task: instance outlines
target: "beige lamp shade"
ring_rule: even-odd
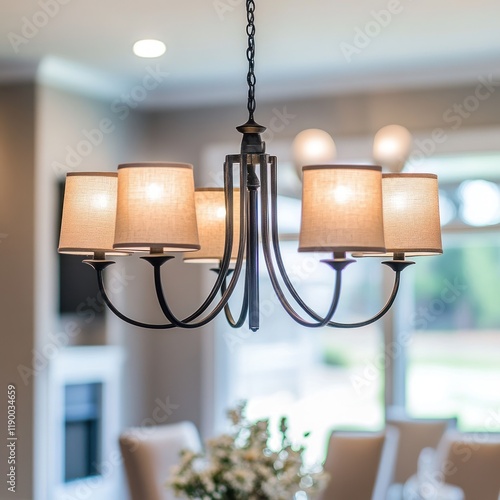
[[[382,183],[383,189],[384,229],[387,252],[404,253],[408,256],[442,254],[441,229],[439,211],[439,193],[437,176],[432,174],[384,174]]]
[[[97,252],[102,253],[121,254],[113,250],[115,226],[117,195],[117,174],[100,172],[94,173],[68,173],[66,179],[59,247],[59,253],[87,255]]]
[[[116,226],[114,248],[137,252],[153,250],[158,252],[179,251],[194,251],[200,248],[198,237],[194,192],[194,182],[192,165],[177,163],[135,163],[133,164],[123,164],[118,167],[118,192]]]
[[[303,189],[301,226],[299,242],[299,251],[329,251],[336,252],[367,251],[385,251],[383,226],[381,167],[376,166],[332,165],[321,165],[303,167]]]
[[[224,251],[226,227],[225,226],[226,214],[224,190],[220,188],[204,188],[196,190],[195,195],[196,209],[201,250],[184,254],[184,261],[194,263],[217,263],[222,260]],[[231,259],[234,263],[237,257],[240,232],[240,189],[233,191],[233,243],[231,255]]]

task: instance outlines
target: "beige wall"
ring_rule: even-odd
[[[37,337],[40,348],[51,342],[51,332],[64,331],[66,323],[57,317],[57,258],[55,242],[57,203],[56,182],[69,170],[115,170],[119,163],[156,160],[152,129],[153,123],[148,115],[133,111],[123,120],[112,111],[109,103],[47,87],[40,87],[38,91],[37,114],[37,240],[38,244],[37,261]],[[126,360],[122,386],[123,392],[122,427],[145,424],[150,424],[156,414],[163,418],[162,406],[170,397],[170,402],[178,407],[168,419],[172,422],[188,418],[200,425],[201,405],[200,334],[195,332],[157,332],[138,329],[122,322],[109,313],[107,317],[107,331],[104,342],[124,347]],[[136,319],[147,321],[162,321],[154,295],[150,266],[136,257],[128,259],[117,259],[115,284],[126,283],[111,295],[121,309]],[[191,265],[187,277],[179,273],[177,263],[172,263],[165,277],[165,291],[172,298],[175,310],[188,312],[198,300],[193,290],[198,290],[196,268]],[[47,389],[44,383],[45,373],[37,377],[40,412],[36,418],[40,438],[38,449],[40,458],[38,470],[39,484],[44,481],[44,460],[47,447],[43,437],[43,420],[51,416],[44,411],[43,398]],[[79,145],[103,120],[111,120],[113,131],[103,135],[102,141],[80,160],[68,150],[77,151]],[[85,344],[91,330],[87,327],[72,343]],[[99,336],[93,336],[100,343],[103,339]]]
[[[137,342],[137,335],[108,314],[108,327],[104,335],[100,334],[101,326],[97,320],[87,325],[76,313],[61,320],[57,313],[57,225],[58,201],[57,182],[64,178],[66,171],[90,170],[94,171],[115,170],[117,164],[130,158],[135,159],[142,156],[141,152],[149,150],[147,137],[148,125],[141,113],[132,112],[123,121],[111,110],[110,103],[40,85],[37,90],[37,109],[36,130],[37,134],[36,189],[36,231],[37,251],[36,258],[37,308],[36,334],[38,348],[42,353],[50,345],[56,345],[56,352],[63,347],[62,343],[54,340],[54,333],[62,333],[70,344],[109,343],[124,346],[127,368],[124,373],[122,414],[124,426],[139,423],[146,413],[144,409],[148,407],[148,372],[143,368],[148,363],[150,346],[146,343]],[[51,417],[45,406],[49,389],[47,383],[47,369],[37,374],[36,381],[37,412],[35,418],[37,446],[37,487],[35,491],[37,500],[50,500],[50,488],[47,484],[47,453],[50,446],[46,439],[47,420]],[[68,322],[77,322],[80,333],[76,336],[68,336]],[[146,300],[142,294],[137,294],[136,301]],[[82,145],[82,141],[90,141],[92,148]]]
[[[46,424],[50,416],[47,400],[49,392],[47,384],[50,360],[63,345],[54,338],[65,331],[66,325],[57,316],[57,183],[67,170],[112,170],[121,162],[157,159],[149,139],[152,122],[141,112],[133,112],[124,120],[113,113],[109,103],[51,88],[18,85],[0,87],[0,225],[1,289],[0,314],[2,318],[1,332],[5,340],[0,362],[0,376],[5,392],[8,383],[14,382],[18,389],[18,432],[22,439],[18,444],[17,491],[20,499],[47,499],[47,455]],[[121,322],[109,314],[106,342],[123,346],[127,359],[123,379],[123,427],[149,423],[156,407],[168,397],[180,408],[170,417],[171,421],[189,417],[200,424],[200,347],[192,340],[200,334],[192,333],[179,339],[179,332],[161,333],[140,331]],[[132,263],[118,264],[130,285],[114,295],[114,300],[134,316],[147,320],[154,316],[157,309],[147,264],[136,259]],[[106,119],[113,121],[113,130],[80,161],[68,163],[68,146],[74,151],[85,136]],[[173,263],[174,274],[168,273],[166,284],[167,294],[175,296],[174,306],[190,311],[190,301],[198,302],[175,270],[178,266]],[[18,375],[18,365],[33,371],[26,385]],[[186,283],[194,283],[194,289],[198,289],[196,268],[192,266]],[[84,331],[78,336],[67,341],[78,344],[88,344]],[[6,416],[6,394],[1,400],[2,415]],[[156,366],[157,359],[162,367],[159,372]]]
[[[273,141],[282,140],[292,141],[296,134],[305,128],[321,128],[332,134],[335,139],[353,137],[373,136],[381,126],[395,123],[405,126],[413,133],[425,135],[438,127],[451,134],[469,128],[500,126],[500,87],[497,83],[486,87],[478,80],[467,86],[422,89],[369,94],[350,94],[333,97],[317,97],[308,99],[259,102],[256,113],[257,121],[270,129],[265,135],[269,153],[273,154]],[[244,103],[237,106],[183,110],[167,113],[155,113],[154,140],[158,150],[158,155],[173,160],[185,159],[200,165],[203,149],[215,142],[231,142],[237,145],[241,135],[233,129],[246,120]],[[482,100],[476,100],[475,95],[479,84]],[[337,140],[337,148],[342,149],[342,140]],[[198,180],[203,181],[203,172],[198,172]],[[488,75],[484,75],[483,81],[488,81]],[[479,105],[474,109],[475,101]]]
[[[0,234],[0,331],[2,345],[0,352],[0,375],[2,395],[0,399],[0,434],[2,438],[2,450],[0,462],[0,473],[3,478],[0,499],[15,498],[28,500],[32,498],[34,388],[32,384],[25,385],[18,372],[19,365],[31,366],[32,352],[34,344],[34,250],[35,134],[35,89],[33,85],[0,87]],[[15,495],[7,491],[5,480],[7,472],[6,454],[7,424],[7,384],[16,385],[17,419],[16,466],[17,486]]]

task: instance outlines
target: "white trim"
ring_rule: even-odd
[[[108,465],[113,463],[113,457],[119,457],[118,439],[120,428],[120,391],[121,371],[124,358],[122,348],[111,346],[94,346],[92,347],[74,347],[63,350],[50,366],[50,391],[48,403],[51,414],[49,433],[50,452],[49,497],[54,500],[61,500],[78,497],[77,492],[86,490],[85,498],[89,500],[106,500],[119,497],[121,485],[120,480],[121,467]],[[66,385],[98,382],[103,384],[102,403],[102,446],[100,453],[103,463],[107,464],[102,476],[98,476],[95,481],[88,478],[68,483],[64,482],[63,456],[64,442],[64,390]]]

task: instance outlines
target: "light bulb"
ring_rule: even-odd
[[[410,133],[406,128],[399,125],[389,125],[380,129],[376,134],[374,138],[373,151],[373,156],[376,163],[381,165],[385,169],[391,172],[396,173],[401,172],[409,156],[412,144],[412,137]]]
[[[147,199],[152,202],[155,202],[161,200],[163,192],[163,188],[161,184],[152,183],[147,186],[146,191]]]
[[[336,148],[335,143],[330,135],[325,131],[318,129],[308,129],[298,133],[293,142],[293,157],[296,168],[300,178],[302,177],[302,167],[307,165],[330,164],[336,159]]]

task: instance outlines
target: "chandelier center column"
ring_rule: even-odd
[[[265,156],[265,144],[259,135],[267,129],[257,123],[250,117],[248,122],[236,129],[243,134],[241,146],[241,163],[246,166],[247,177],[248,203],[246,213],[248,224],[246,259],[247,263],[248,293],[249,328],[254,332],[258,331],[260,324],[259,291],[259,219],[258,192],[260,188],[260,181],[256,170]]]

